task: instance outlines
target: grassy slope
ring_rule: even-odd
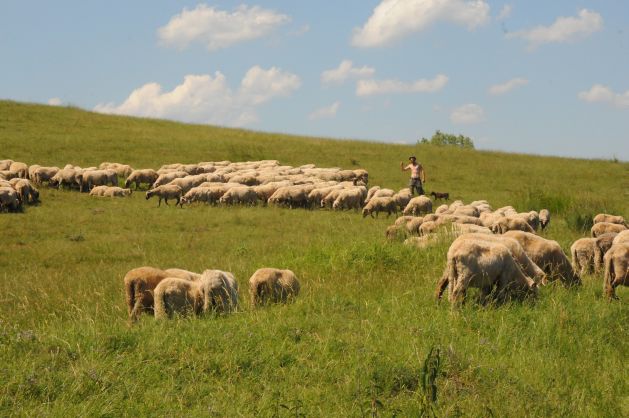
[[[420,252],[383,239],[384,228],[391,220],[362,220],[358,214],[262,208],[156,208],[139,193],[126,200],[97,200],[74,192],[42,190],[42,206],[28,208],[24,214],[0,216],[3,245],[0,250],[0,380],[0,415],[189,415],[265,416],[303,412],[310,416],[360,415],[376,407],[385,415],[415,416],[422,408],[421,367],[430,347],[439,347],[442,361],[436,411],[444,415],[522,415],[619,416],[629,414],[627,355],[627,289],[618,291],[624,302],[610,304],[601,299],[601,277],[586,277],[583,288],[571,291],[554,286],[543,289],[539,302],[487,310],[470,304],[457,313],[432,301],[433,286],[443,267],[446,245]],[[85,166],[107,161],[125,162],[137,167],[157,167],[163,163],[274,158],[288,164],[315,163],[320,166],[363,167],[369,170],[372,184],[400,188],[407,177],[396,168],[400,160],[415,152],[428,170],[428,190],[446,191],[463,200],[486,198],[496,207],[510,203],[522,211],[548,206],[555,214],[548,236],[559,241],[567,251],[586,215],[604,210],[628,216],[629,164],[383,144],[303,138],[157,121],[99,115],[72,109],[0,102],[0,157],[45,165],[72,163]],[[243,311],[231,317],[158,323],[146,316],[137,327],[127,328],[121,281],[126,270],[144,264],[200,270],[211,267],[234,271],[241,285]],[[252,311],[247,304],[246,280],[261,265],[292,268],[301,280],[304,292],[296,304]]]

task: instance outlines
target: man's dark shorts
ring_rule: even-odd
[[[416,190],[419,196],[424,194],[424,192],[421,181],[419,178],[411,178],[409,182],[409,187],[413,195]]]

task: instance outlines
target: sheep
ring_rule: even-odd
[[[549,225],[551,217],[550,218],[550,213],[548,209],[541,209],[539,213],[540,225],[543,232],[548,225]]]
[[[87,191],[91,190],[93,186],[106,185],[111,184],[111,186],[118,186],[118,177],[117,173],[113,170],[109,169],[102,170],[98,170],[88,170],[81,173],[75,175],[75,179],[79,182],[81,192],[82,191]]]
[[[376,197],[393,197],[396,193],[395,191],[391,189],[381,188],[377,190],[376,190],[373,194],[369,200],[370,200]],[[368,200],[367,202],[364,203],[368,203]]]
[[[425,221],[423,222],[422,222],[418,229],[419,235],[423,236],[435,233],[439,228],[442,225],[432,221]]]
[[[33,204],[37,203],[39,196],[39,191],[33,186],[29,180],[25,179],[20,179],[14,183],[13,187],[17,192],[22,203],[26,203]]]
[[[259,200],[266,204],[268,200],[279,188],[287,185],[287,183],[268,183],[254,186],[253,185],[253,190],[256,194]]]
[[[28,178],[28,165],[22,162],[14,162],[9,166],[9,171],[10,171],[17,174],[17,177],[22,178]]]
[[[622,216],[619,216],[607,214],[600,213],[602,214],[597,214],[593,219],[594,224],[606,222],[609,223],[619,224],[624,226],[627,227],[627,224]]]
[[[612,246],[615,239],[615,237],[619,234],[611,233],[601,235],[595,239],[595,248],[594,267],[595,271],[599,272],[603,267],[603,257]]]
[[[320,203],[320,207],[323,208],[328,207],[332,207],[333,203],[344,190],[344,188],[335,188],[331,190],[321,199]]]
[[[406,238],[403,243],[404,245],[411,246],[415,247],[419,249],[424,249],[428,247],[434,243],[438,240],[439,236],[435,234],[426,235],[419,237],[415,236]]]
[[[291,209],[295,207],[305,207],[307,206],[309,190],[301,186],[288,186],[286,187],[281,187],[269,198],[268,203],[278,206],[283,205],[290,207]]]
[[[482,225],[489,228],[502,218],[503,218],[503,214],[496,212],[484,212],[480,214],[479,219],[481,221]]]
[[[39,167],[32,172],[31,180],[37,185],[41,185],[45,182],[49,182],[60,169],[57,167]]]
[[[618,244],[614,244],[604,256],[604,263],[605,267],[604,278],[604,295],[609,299],[619,299],[615,293],[615,288],[620,285],[629,286],[629,243],[625,242],[622,242]]]
[[[446,214],[450,213],[449,208],[449,206],[445,204],[441,204],[435,211],[435,214]]]
[[[490,228],[494,233],[499,234],[503,234],[509,231],[517,230],[526,232],[531,233],[535,232],[531,226],[527,222],[527,221],[519,217],[504,216],[493,223]]]
[[[115,171],[118,176],[126,178],[134,171],[132,167],[128,165],[124,164],[117,163],[103,162],[97,167],[101,170],[111,170]]]
[[[478,218],[480,216],[480,212],[475,206],[467,205],[463,205],[465,206],[460,206],[456,208],[452,214],[455,215],[462,215],[467,216],[474,217]]]
[[[15,163],[13,162],[15,161],[8,159],[4,159],[6,160],[0,160],[0,171],[9,171],[11,164]]]
[[[452,217],[452,221],[461,224],[469,224],[479,226],[484,226],[482,222],[479,218],[472,216],[458,215],[454,214],[456,215],[451,215]],[[438,219],[442,219],[442,218],[446,219],[449,215],[443,215]]]
[[[146,192],[146,200],[150,199],[153,195],[158,197],[158,208],[160,205],[163,198],[167,206],[168,199],[176,199],[176,206],[180,204],[181,198],[183,194],[182,190],[179,186],[173,185],[163,185],[154,188]]]
[[[126,302],[128,310],[129,320],[134,323],[142,312],[153,313],[154,304],[153,291],[158,284],[164,279],[169,276],[162,270],[152,267],[145,266],[133,269],[127,272],[123,279],[126,297]]]
[[[155,170],[151,169],[138,169],[132,171],[126,179],[124,184],[125,188],[130,188],[131,184],[135,184],[136,189],[139,189],[141,184],[147,184],[147,187],[149,187],[157,180],[159,176]]]
[[[537,284],[523,273],[509,250],[503,243],[465,239],[453,243],[448,250],[447,259],[447,278],[449,285],[449,300],[454,306],[463,303],[468,287],[478,287],[481,291],[480,299],[484,304],[495,289],[495,294],[493,298],[496,302],[500,303],[512,298],[522,298],[528,296],[537,296]]]
[[[166,184],[171,185],[176,185],[181,188],[183,193],[185,193],[191,189],[191,188],[196,187],[206,182],[206,175],[194,175],[183,177],[176,178]]]
[[[192,281],[175,277],[170,277],[163,280],[155,287],[155,316],[156,320],[170,318],[175,314],[185,315],[190,314],[199,315],[212,312],[219,313],[229,313],[236,309],[238,304],[238,285],[231,273],[218,270],[205,270],[197,280]]]
[[[177,178],[180,178],[188,176],[188,173],[184,171],[179,170],[177,171],[171,172],[163,174],[160,174],[159,176],[151,186],[151,188],[155,188],[159,186],[164,185],[169,183],[173,180]]]
[[[102,186],[96,186],[92,188],[89,193],[90,196],[103,197],[105,194],[105,192],[108,188],[109,187],[104,185]]]
[[[264,305],[268,303],[286,303],[297,297],[300,291],[300,284],[294,273],[290,270],[284,270],[273,268],[260,268],[253,273],[249,280],[249,289],[252,306]]]
[[[408,188],[403,188],[394,195],[393,197],[400,210],[403,210],[412,198],[411,190]]]
[[[536,211],[529,211],[531,212],[523,213],[519,213],[515,216],[525,220],[534,231],[537,232],[539,228],[540,224],[540,220],[539,215]]]
[[[0,171],[0,179],[8,180],[19,177],[17,173],[6,170],[2,171]]]
[[[448,208],[450,213],[452,213],[459,207],[464,206],[464,203],[460,200],[456,200],[450,204]]]
[[[131,195],[132,193],[131,189],[125,189],[115,186],[117,187],[109,187],[104,190],[103,196],[106,197],[127,197]]]
[[[406,206],[403,211],[403,215],[413,215],[415,216],[424,213],[432,213],[432,201],[427,197],[423,195],[412,198]]]
[[[623,231],[619,232],[613,240],[612,245],[615,245],[621,243],[629,242],[629,230],[625,230],[627,231]]]
[[[436,192],[434,191],[429,194],[434,197],[435,201],[438,199],[449,200],[449,193],[445,192]]]
[[[22,206],[22,202],[17,191],[11,187],[0,187],[0,211],[5,210],[15,212],[21,210]]]
[[[362,190],[358,188],[354,188],[350,189],[346,189],[342,191],[333,203],[332,207],[334,210],[345,209],[351,209],[360,210],[362,206],[362,202],[364,198]]]
[[[524,274],[538,284],[546,282],[546,273],[530,259],[518,241],[512,238],[503,236],[497,236],[490,233],[464,233],[455,239],[452,246],[459,242],[467,240],[499,243],[507,247],[511,255],[518,264]],[[436,296],[439,300],[448,285],[448,274],[447,267],[437,286]]]
[[[536,264],[547,274],[547,279],[541,284],[545,284],[549,280],[560,280],[564,285],[569,286],[581,285],[581,281],[578,275],[574,270],[570,262],[557,242],[543,238],[532,233],[521,231],[508,231],[503,235],[516,239],[522,246],[524,250],[531,260]]]
[[[608,233],[619,233],[628,229],[624,225],[615,223],[605,222],[600,222],[594,224],[591,228],[591,236],[595,238],[603,234]]]
[[[364,203],[366,204],[373,196],[375,192],[381,189],[380,186],[374,186],[370,188],[369,188],[366,199],[365,199]]]
[[[577,240],[571,245],[570,249],[572,260],[572,266],[575,272],[577,272],[582,275],[593,271],[595,266],[596,244],[596,238],[582,238]]]
[[[220,203],[225,204],[233,205],[234,204],[239,204],[256,205],[258,197],[254,190],[250,187],[246,186],[242,186],[240,187],[234,187],[227,190],[219,200]]]
[[[355,169],[357,170],[353,170],[355,177],[355,179],[362,182],[366,185],[368,184],[369,176],[368,171],[363,169]]]
[[[390,216],[392,212],[397,214],[397,205],[395,201],[392,197],[372,197],[368,203],[364,206],[362,212],[363,218],[369,215],[373,218],[373,213],[376,213],[376,218],[379,212],[387,212],[387,216]]]
[[[60,190],[64,184],[70,187],[76,184],[76,177],[77,171],[73,168],[62,168],[50,179],[49,184],[56,185]]]

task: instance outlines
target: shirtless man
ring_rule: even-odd
[[[412,196],[416,190],[418,194],[423,196],[424,192],[422,184],[426,182],[425,177],[425,172],[421,164],[417,162],[415,156],[409,157],[410,163],[405,167],[403,162],[400,163],[401,170],[404,171],[411,170],[411,177],[409,182],[409,186]]]

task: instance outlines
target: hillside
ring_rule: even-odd
[[[290,210],[273,208],[161,207],[140,192],[121,200],[96,199],[76,192],[42,189],[42,203],[17,214],[0,214],[3,242],[0,253],[0,416],[91,416],[185,416],[417,416],[422,413],[443,416],[626,416],[629,412],[627,357],[628,288],[618,289],[621,301],[612,304],[601,298],[601,275],[586,276],[579,290],[552,285],[543,288],[537,301],[482,308],[472,302],[454,313],[446,301],[437,305],[432,292],[444,268],[447,245],[441,244],[422,251],[384,240],[384,230],[394,219],[365,219],[353,212]],[[428,172],[427,190],[448,191],[454,199],[486,199],[495,207],[511,204],[521,211],[547,207],[554,215],[546,235],[567,249],[576,238],[586,235],[589,218],[600,211],[629,216],[629,163],[573,159],[300,137],[98,114],[70,108],[0,102],[0,157],[45,165],[96,165],[103,161],[125,162],[140,169],[175,162],[276,159],[287,165],[314,164],[369,169],[370,183],[398,189],[406,185],[407,173],[400,172],[398,163],[415,153]],[[234,272],[241,289],[241,311],[225,318],[178,319],[160,324],[147,316],[129,328],[121,280],[127,270],[142,265],[183,268],[194,271],[216,268]],[[302,282],[302,293],[295,304],[254,310],[248,304],[247,281],[254,270],[264,266],[291,268]],[[435,371],[436,402],[431,401],[431,382],[423,366]]]

